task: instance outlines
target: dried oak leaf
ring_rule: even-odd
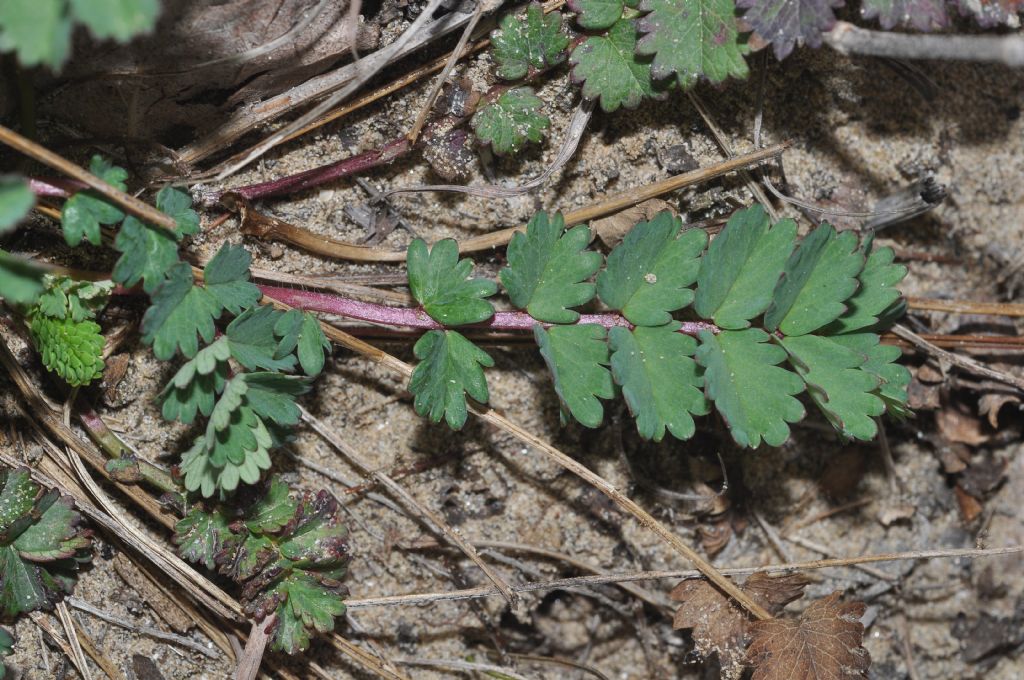
[[[841,593],[837,591],[826,597],[812,603],[798,620],[773,619],[750,623],[751,642],[747,651],[746,660],[754,669],[752,680],[840,680],[847,678],[863,677],[870,664],[870,656],[862,644],[864,628],[859,620],[866,608],[862,602],[839,603]]]
[[[705,658],[717,652],[721,668],[721,677],[727,680],[738,678],[742,674],[744,651],[750,622],[746,613],[727,596],[706,580],[686,580],[677,585],[670,594],[670,598],[681,603],[675,614],[673,625],[674,629],[691,629],[696,651]],[[748,578],[741,588],[759,604],[775,614],[787,604],[802,596],[803,590],[809,581],[803,574],[797,573],[773,577],[758,572]]]

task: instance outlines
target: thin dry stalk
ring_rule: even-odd
[[[407,510],[413,518],[422,518],[448,541],[457,547],[484,572],[487,577],[502,593],[513,610],[519,607],[519,598],[505,580],[485,562],[470,542],[463,538],[437,513],[421,503],[388,475],[374,468],[365,461],[362,454],[343,437],[311,414],[304,408],[299,406],[303,420],[333,448],[344,456],[365,475],[369,476],[391,492]]]
[[[991,369],[973,358],[950,352],[940,348],[912,331],[901,324],[897,324],[892,327],[892,332],[897,336],[907,341],[920,350],[930,355],[937,357],[940,361],[967,371],[1011,386],[1024,393],[1024,380],[1008,373]]]
[[[1012,67],[1024,67],[1024,36],[1013,34],[1002,36],[978,35],[921,35],[864,29],[844,21],[838,21],[830,31],[823,34],[824,42],[838,52],[845,55],[855,54],[900,59],[927,59],[999,63]]]
[[[74,621],[72,620],[65,602],[61,601],[55,607],[58,619],[64,629],[68,643],[72,653],[74,664],[82,676],[82,680],[91,680],[91,673],[80,642]]]
[[[217,658],[217,654],[206,646],[188,637],[167,632],[153,627],[137,625],[128,620],[98,608],[88,602],[74,596],[66,596],[65,602],[76,609],[87,613],[108,623],[145,636],[182,646],[202,654],[210,658]]]
[[[1024,304],[984,302],[977,301],[944,300],[912,296],[906,298],[910,308],[918,310],[933,311],[961,314],[994,315],[1013,317],[1024,317]]]
[[[272,636],[268,631],[276,621],[276,615],[272,615],[260,622],[253,621],[243,654],[238,660],[233,680],[254,680],[259,671],[266,647]]]
[[[51,639],[62,651],[68,658],[83,679],[91,679],[87,665],[84,661],[84,657],[80,660],[69,642],[59,632],[41,612],[30,612],[29,616],[38,627],[51,638]]]
[[[51,151],[4,126],[0,125],[0,143],[3,143],[43,164],[65,174],[82,183],[133,215],[144,221],[171,231],[176,230],[176,222],[169,216],[133,196],[118,190],[91,173]]]
[[[93,642],[89,636],[78,623],[73,621],[74,629],[77,639],[85,653],[96,663],[111,680],[127,680],[125,675]]]

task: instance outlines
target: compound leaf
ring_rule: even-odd
[[[289,370],[295,366],[297,359],[290,353],[282,355],[278,352],[280,342],[275,330],[285,314],[268,305],[259,305],[248,309],[230,323],[224,332],[230,343],[231,355],[248,370],[254,370],[258,368],[275,371]]]
[[[301,413],[296,403],[296,397],[310,391],[310,381],[304,378],[271,372],[243,373],[247,387],[245,398],[246,403],[262,419],[271,421],[279,425],[295,425],[300,421]]]
[[[157,209],[172,217],[176,223],[175,234],[179,241],[183,236],[195,234],[199,231],[200,225],[198,213],[192,207],[192,198],[188,193],[172,186],[166,186],[159,191],[154,199]]]
[[[885,403],[875,393],[883,381],[878,376],[861,368],[869,360],[867,355],[836,342],[832,338],[813,335],[784,338],[781,343],[791,357],[791,364],[807,385],[809,395],[833,426],[846,437],[869,441],[878,433],[874,418],[885,412]]]
[[[658,327],[637,327],[631,331],[619,326],[608,331],[611,350],[611,370],[616,383],[620,385],[629,410],[636,420],[638,430],[642,438],[662,441],[666,428],[672,435],[681,440],[689,439],[695,432],[694,415],[706,415],[709,411],[709,405],[702,391],[704,380],[701,370],[690,357],[695,353],[697,345],[694,339],[677,332],[681,325],[677,321]]]
[[[11,176],[0,176],[0,235],[16,226],[26,216],[35,204],[35,197],[27,182],[23,178]]]
[[[871,243],[866,243],[864,250],[870,253],[864,266],[858,277],[860,285],[856,292],[846,301],[847,311],[823,331],[829,334],[850,333],[874,326],[879,320],[900,298],[900,292],[895,286],[907,275],[907,267],[893,263],[895,255],[892,248],[887,247],[871,251]]]
[[[293,518],[298,507],[298,502],[290,496],[288,485],[277,475],[271,477],[264,493],[246,514],[245,525],[250,531],[259,533],[276,532],[283,528]]]
[[[534,324],[534,333],[540,352],[552,374],[555,390],[561,402],[561,421],[567,423],[569,414],[586,427],[597,428],[603,420],[603,407],[598,398],[609,399],[614,396],[614,384],[608,366],[610,359],[605,327],[592,324],[552,327],[546,331],[540,324]]]
[[[70,0],[70,7],[75,18],[87,26],[94,37],[98,39],[110,38],[123,43],[129,41],[133,36],[151,31],[155,25],[160,8],[158,0]]]
[[[92,321],[75,321],[69,316],[65,318],[53,317],[40,313],[31,315],[29,329],[34,343],[47,370],[55,373],[72,386],[83,386],[102,376],[104,365],[102,355],[104,340],[99,325]]]
[[[283,600],[277,609],[278,627],[272,642],[272,649],[293,653],[305,650],[310,644],[310,629],[323,633],[334,629],[334,618],[343,615],[346,608],[333,581],[315,578],[307,574],[295,573],[290,575],[277,584],[273,591],[273,596]]]
[[[280,339],[274,357],[280,359],[295,351],[300,365],[307,376],[316,376],[322,371],[325,361],[325,352],[330,352],[332,346],[326,337],[316,316],[310,313],[293,309],[280,316],[274,327],[274,332]]]
[[[862,16],[866,19],[877,18],[883,29],[889,30],[899,26],[906,26],[921,31],[930,31],[942,29],[949,25],[949,21],[944,0],[864,0],[861,9]]]
[[[524,20],[512,13],[502,18],[498,30],[491,33],[492,53],[497,66],[497,76],[507,80],[517,80],[526,76],[531,68],[539,70],[562,63],[566,57],[565,51],[569,44],[569,38],[564,29],[561,12],[555,11],[545,15],[540,4],[535,2],[527,7]]]
[[[158,359],[169,360],[179,348],[186,358],[194,357],[198,349],[197,333],[207,343],[213,340],[215,330],[214,321],[221,313],[221,305],[208,290],[194,285],[192,270],[186,262],[179,262],[170,269],[166,278],[156,288],[151,295],[151,305],[144,315],[141,326],[143,342],[152,345],[154,354]]]
[[[671,321],[670,313],[687,305],[694,299],[694,293],[688,286],[696,280],[700,264],[699,257],[708,240],[704,230],[690,229],[679,235],[681,221],[667,211],[662,211],[648,222],[639,222],[609,255],[606,268],[597,276],[597,290],[601,299],[612,309],[621,310],[628,320],[636,325],[659,326]]]
[[[272,444],[271,436],[262,420],[245,404],[231,412],[224,427],[216,428],[212,417],[205,434],[198,437],[193,447],[183,455],[181,467],[186,490],[193,492],[198,491],[206,498],[218,492],[230,492],[237,488],[239,481],[254,485],[259,479],[261,472],[271,467],[269,449]]]
[[[622,17],[624,6],[623,0],[569,0],[568,5],[571,10],[577,14],[576,21],[582,28],[591,30],[607,29]]]
[[[177,242],[170,232],[144,223],[133,216],[128,216],[122,224],[115,238],[115,246],[122,254],[116,263],[111,278],[126,287],[132,287],[142,279],[144,292],[151,293],[162,280],[169,269],[178,262]]]
[[[21,613],[50,607],[73,588],[78,564],[89,560],[90,539],[88,534],[79,528],[81,518],[74,508],[72,498],[55,491],[43,492],[38,484],[32,481],[29,470],[0,468],[0,616],[11,618]]]
[[[720,82],[729,77],[746,78],[748,68],[743,56],[748,51],[745,40],[740,40],[736,21],[734,0],[642,0],[639,7],[648,14],[641,18],[638,27],[643,36],[636,45],[637,54],[654,56],[650,69],[654,78],[659,79],[675,75],[681,88],[691,87],[701,76],[712,82]]]
[[[806,414],[800,402],[793,396],[803,391],[804,383],[797,375],[777,365],[787,357],[784,349],[770,343],[768,334],[759,329],[750,328],[736,331],[727,330],[716,334],[706,330],[700,332],[700,345],[696,354],[697,361],[705,368],[706,393],[728,424],[733,439],[740,445],[755,448],[763,441],[772,446],[780,446],[789,436],[788,423],[798,422]]]
[[[67,200],[62,208],[61,219],[65,239],[68,245],[74,247],[80,243],[83,237],[94,245],[100,245],[101,239],[100,225],[109,225],[118,223],[125,217],[124,213],[105,198],[91,190],[85,190],[77,193]],[[90,171],[100,179],[121,191],[126,190],[127,171],[112,164],[101,156],[97,155],[91,159]]]
[[[848,309],[844,303],[858,288],[857,275],[864,266],[864,258],[858,247],[858,238],[854,232],[848,231],[838,235],[831,225],[824,223],[802,240],[787,262],[781,279],[775,289],[772,302],[764,316],[765,326],[769,331],[779,330],[786,335],[802,335],[814,331],[839,317]]]
[[[795,46],[805,44],[814,48],[820,47],[822,40],[822,33],[831,29],[836,20],[833,8],[844,6],[844,0],[736,0],[737,7],[748,8],[743,17],[744,21],[760,36],[772,44],[776,58],[781,60],[790,54]]]
[[[217,394],[223,389],[229,373],[228,360],[231,354],[228,338],[223,337],[198,352],[195,357],[184,364],[162,391],[162,415],[167,420],[179,420],[187,424],[193,422],[197,412],[209,417],[213,410]]]
[[[432,422],[439,422],[443,415],[450,428],[457,430],[463,426],[468,414],[465,394],[484,404],[489,400],[489,393],[482,367],[494,366],[493,358],[456,331],[434,331],[425,333],[414,347],[414,355],[422,361],[414,369],[408,389],[414,396],[414,408],[419,415],[429,417]]]
[[[712,242],[700,264],[694,308],[703,319],[713,319],[716,324],[725,329],[741,329],[750,326],[750,320],[767,309],[772,299],[772,294],[795,243],[797,227],[792,219],[782,219],[773,228],[762,206],[755,205],[733,215],[723,230]]]
[[[469,279],[473,262],[467,258],[459,260],[457,243],[450,238],[437,242],[430,250],[422,239],[415,239],[408,248],[407,261],[409,284],[413,297],[419,302],[430,317],[442,324],[455,326],[481,322],[493,316],[494,310],[490,302],[483,299],[497,293],[497,283],[487,279]]]
[[[45,65],[57,71],[68,57],[72,24],[65,11],[65,6],[63,2],[32,0],[4,0],[0,5],[0,52],[14,51],[23,67]]]
[[[495,102],[483,107],[473,116],[471,124],[478,138],[483,142],[491,145],[494,152],[499,155],[514,154],[528,142],[540,142],[546,129],[550,126],[550,119],[541,113],[543,102],[530,87],[520,87],[502,93]]]
[[[225,243],[206,267],[204,271],[205,288],[222,307],[232,314],[237,315],[244,309],[253,305],[263,296],[258,287],[250,281],[249,267],[251,263],[251,256],[244,247]]]
[[[562,213],[551,215],[540,211],[528,223],[526,233],[515,233],[508,246],[507,253],[509,265],[500,272],[500,278],[513,305],[528,312],[535,319],[555,323],[575,323],[580,314],[570,308],[584,304],[594,297],[595,284],[585,282],[600,269],[602,259],[600,254],[586,249],[590,239],[589,228],[581,224],[565,232]]]
[[[612,112],[622,107],[635,108],[646,97],[652,98],[658,95],[652,80],[651,65],[648,59],[637,56],[637,28],[634,20],[620,19],[603,35],[592,36],[573,50],[569,61],[573,65],[572,76],[574,81],[583,83],[582,95],[590,100],[599,99],[602,110]]]

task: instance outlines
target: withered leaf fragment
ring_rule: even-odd
[[[682,602],[676,612],[673,624],[675,629],[691,629],[696,651],[706,658],[717,652],[719,658],[722,679],[733,680],[742,674],[744,651],[751,622],[743,609],[706,580],[686,580],[677,585],[670,594],[671,599]],[[787,604],[801,597],[808,580],[803,574],[797,573],[774,577],[761,573],[756,573],[747,578],[742,587],[756,602],[775,614]]]
[[[839,591],[812,603],[798,620],[776,619],[754,622],[749,626],[752,639],[747,652],[746,660],[754,669],[752,680],[839,680],[862,677],[870,665],[870,656],[862,645],[864,628],[859,620],[867,607],[861,602],[840,603]]]

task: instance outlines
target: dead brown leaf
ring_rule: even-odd
[[[677,211],[668,203],[660,199],[650,199],[639,204],[605,218],[592,221],[591,226],[593,231],[606,247],[612,248],[618,245],[629,231],[640,221],[649,220],[656,214],[664,210],[670,211],[673,215],[677,215]]]
[[[1020,398],[1015,394],[1003,391],[994,391],[983,394],[979,400],[979,414],[987,418],[989,423],[993,429],[999,429],[999,413],[1004,406],[1011,404],[1020,408],[1021,402]]]
[[[812,603],[797,620],[775,619],[754,622],[749,626],[752,638],[745,660],[754,668],[752,680],[840,680],[844,678],[863,677],[870,664],[870,656],[862,644],[864,629],[859,620],[866,608],[862,602],[839,603],[841,592],[836,592]]]
[[[980,501],[962,488],[958,483],[954,488],[954,492],[959,508],[962,519],[966,523],[970,523],[980,515],[984,508]]]
[[[742,674],[744,651],[750,622],[746,613],[707,580],[686,580],[677,585],[670,594],[670,598],[681,603],[675,614],[673,625],[675,629],[691,629],[696,651],[705,658],[717,653],[720,662],[722,678],[729,680],[737,678]],[[785,605],[800,597],[809,580],[800,572],[776,577],[755,573],[749,577],[742,587],[754,600],[774,614],[781,610]]]
[[[936,413],[936,423],[941,434],[947,441],[965,444],[969,446],[977,446],[983,444],[989,440],[991,436],[990,432],[985,431],[985,424],[981,419],[966,411],[962,404],[952,403]]]
[[[723,550],[730,540],[733,534],[731,523],[727,518],[721,518],[716,521],[705,523],[698,526],[698,531],[702,546],[707,554],[711,557],[713,557]]]

